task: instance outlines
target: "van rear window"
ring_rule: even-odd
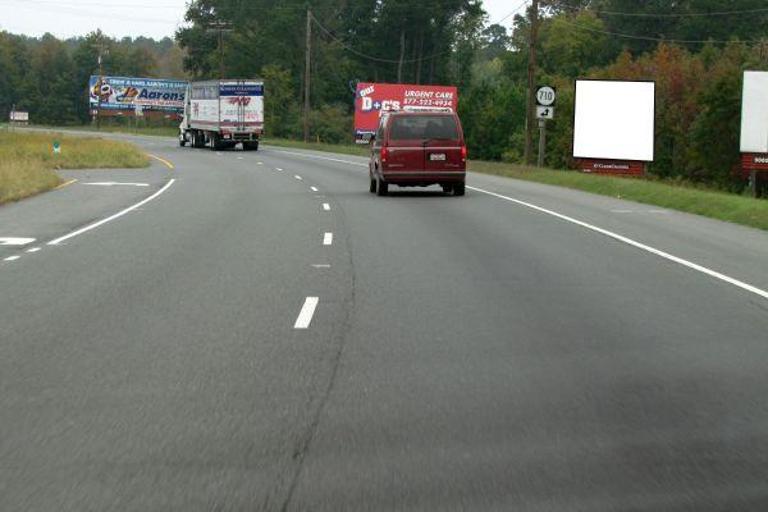
[[[441,139],[458,140],[458,131],[454,117],[445,115],[441,116],[430,116],[420,115],[418,116],[398,116],[393,119],[390,135],[391,140],[435,139]]]

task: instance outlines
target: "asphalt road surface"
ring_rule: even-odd
[[[472,174],[466,198],[442,196],[438,189],[407,189],[382,199],[369,194],[364,158],[266,147],[257,152],[180,149],[172,139],[132,138],[159,159],[142,171],[68,171],[69,186],[0,209],[0,236],[18,245],[0,245],[0,511],[452,511],[767,510],[768,506],[768,239],[766,233],[648,206],[546,186]]]

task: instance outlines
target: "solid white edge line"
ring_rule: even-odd
[[[279,150],[274,150],[273,148],[269,148],[277,152],[288,154],[310,159],[317,159],[335,162],[337,162],[364,167],[368,167],[368,163],[356,162],[347,160],[337,159],[311,154],[307,154],[289,151]]]
[[[21,257],[17,255],[4,258],[3,262],[4,261],[14,261],[19,259]]]
[[[323,245],[328,246],[332,245],[333,241],[333,233],[329,232],[325,232],[327,233],[324,233]]]
[[[311,323],[314,313],[319,301],[319,297],[306,297],[305,301],[298,316],[294,325],[294,329],[307,329]]]
[[[483,189],[467,186],[468,189],[508,201],[547,214],[565,221],[585,228],[613,239],[699,272],[737,287],[768,300],[768,291],[759,288],[716,271],[647,245],[624,236],[539,206]]]
[[[322,208],[323,206],[323,210],[328,211],[330,211],[330,207],[329,203],[323,203]]]
[[[176,180],[175,178],[169,180],[164,186],[154,193],[141,201],[115,214],[76,230],[68,234],[48,242],[47,245],[57,245],[62,242],[96,228],[106,223],[116,219],[140,207],[156,198],[166,191]]]

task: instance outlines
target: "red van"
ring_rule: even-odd
[[[372,137],[369,167],[370,191],[380,196],[387,195],[389,184],[401,186],[427,186],[439,183],[445,192],[460,196],[465,195],[465,184],[467,151],[459,118],[454,112],[416,112],[401,111],[383,114],[376,134]]]

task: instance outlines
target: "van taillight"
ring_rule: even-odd
[[[468,153],[466,145],[463,145],[461,148],[461,155],[462,161],[466,162]]]
[[[388,157],[388,148],[385,146],[381,148],[381,161],[385,163]]]

